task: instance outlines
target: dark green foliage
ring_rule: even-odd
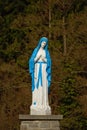
[[[87,118],[83,118],[85,117],[79,115],[78,117],[78,115],[76,116],[74,115],[73,117],[69,117],[65,119],[66,120],[62,122],[63,128],[60,129],[63,130],[63,129],[66,130],[78,130],[76,129],[82,130],[86,130],[87,126]]]
[[[60,85],[60,91],[62,95],[62,97],[60,94],[60,101],[59,99],[60,105],[60,110],[63,115],[64,115],[64,119],[62,123],[62,130],[78,130],[76,129],[82,130],[86,130],[87,126],[87,119],[84,115],[82,110],[82,106],[81,105],[78,101],[79,94],[80,94],[78,90],[78,87],[76,79],[76,74],[72,73],[73,71],[72,67],[74,67],[69,64],[70,61],[69,60],[66,66],[64,63],[64,69],[70,73],[67,73],[66,77],[63,79]]]
[[[77,94],[75,83],[76,82],[74,78],[75,77],[69,76],[65,78],[62,82],[61,87],[61,91],[63,91],[63,95],[60,101],[62,105],[61,108],[61,112],[62,112],[64,116],[70,115],[71,113],[74,109],[75,108],[78,106],[78,102],[76,101],[76,97],[78,93]]]
[[[83,10],[83,8],[87,6],[87,1],[85,0],[75,0],[74,4],[73,5],[73,9],[75,12],[79,12],[79,11]]]
[[[59,1],[54,0],[50,2],[51,1],[37,0],[0,0],[0,116],[1,120],[0,121],[0,130],[19,130],[19,126],[18,117],[19,113],[22,114],[29,114],[29,108],[31,104],[31,78],[28,71],[28,61],[32,53],[33,49],[37,46],[39,38],[44,36],[49,38],[49,49],[51,55],[52,61],[52,80],[50,92],[49,96],[50,102],[52,109],[52,114],[63,114],[64,118],[61,122],[61,130],[87,130],[87,117],[86,119],[87,113],[87,73],[87,0],[57,0]],[[67,52],[65,56],[63,54],[64,47],[63,44],[64,40],[63,38],[64,34],[63,21],[63,15],[65,18],[65,27],[67,47]],[[51,9],[51,28],[49,29],[49,4]],[[49,37],[49,31],[51,32],[51,37]],[[62,2],[62,5],[58,4]]]
[[[3,33],[5,34],[1,37],[0,44],[0,48],[2,48],[0,51],[0,56],[3,60],[7,61],[6,60],[8,61],[14,59],[16,60],[17,58],[22,52],[25,48],[24,39],[26,34],[25,34],[23,30],[13,29],[7,29],[9,30],[5,30],[7,31]]]

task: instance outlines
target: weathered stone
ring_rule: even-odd
[[[63,115],[21,115],[20,113],[19,118],[21,120],[59,120],[63,119]]]
[[[40,121],[40,128],[50,128],[50,121]]]
[[[27,115],[28,116],[24,115],[24,117],[22,114],[21,116],[19,116],[20,121],[21,119],[21,123],[20,130],[60,130],[60,125],[59,120],[63,118],[63,116],[61,115],[54,115],[46,116],[48,115],[44,116],[33,116],[35,115],[31,116]]]
[[[58,128],[54,128],[44,129],[40,129],[43,130],[60,130],[59,126]]]
[[[32,128],[38,128],[39,126],[39,121],[28,121],[28,124],[30,128],[34,127]]]
[[[59,121],[50,121],[50,124],[51,128],[55,128],[60,127],[60,125]]]
[[[27,124],[21,123],[20,128],[20,130],[28,130],[28,124],[26,123]]]

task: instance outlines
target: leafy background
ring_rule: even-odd
[[[50,105],[52,109],[52,114],[63,114],[64,118],[61,122],[61,130],[87,130],[87,0],[51,0],[47,1],[41,0],[4,0],[2,1],[0,0],[0,130],[19,130],[20,124],[19,119],[19,114],[29,114],[31,102],[31,79],[28,68],[28,61],[31,55],[33,50],[37,45],[39,39],[43,36],[49,37],[49,49],[52,60],[52,80],[49,98]]]

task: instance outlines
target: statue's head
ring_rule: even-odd
[[[44,49],[46,45],[46,42],[44,41],[42,41],[41,45],[41,49],[42,47]]]
[[[41,47],[44,48],[46,51],[48,47],[48,39],[46,37],[42,37],[39,41],[38,46],[39,49]]]

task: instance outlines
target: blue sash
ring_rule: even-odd
[[[36,84],[36,85],[37,90],[39,86],[42,86],[42,64],[48,64],[45,62],[36,62],[40,64],[39,69],[38,76],[38,80]]]

